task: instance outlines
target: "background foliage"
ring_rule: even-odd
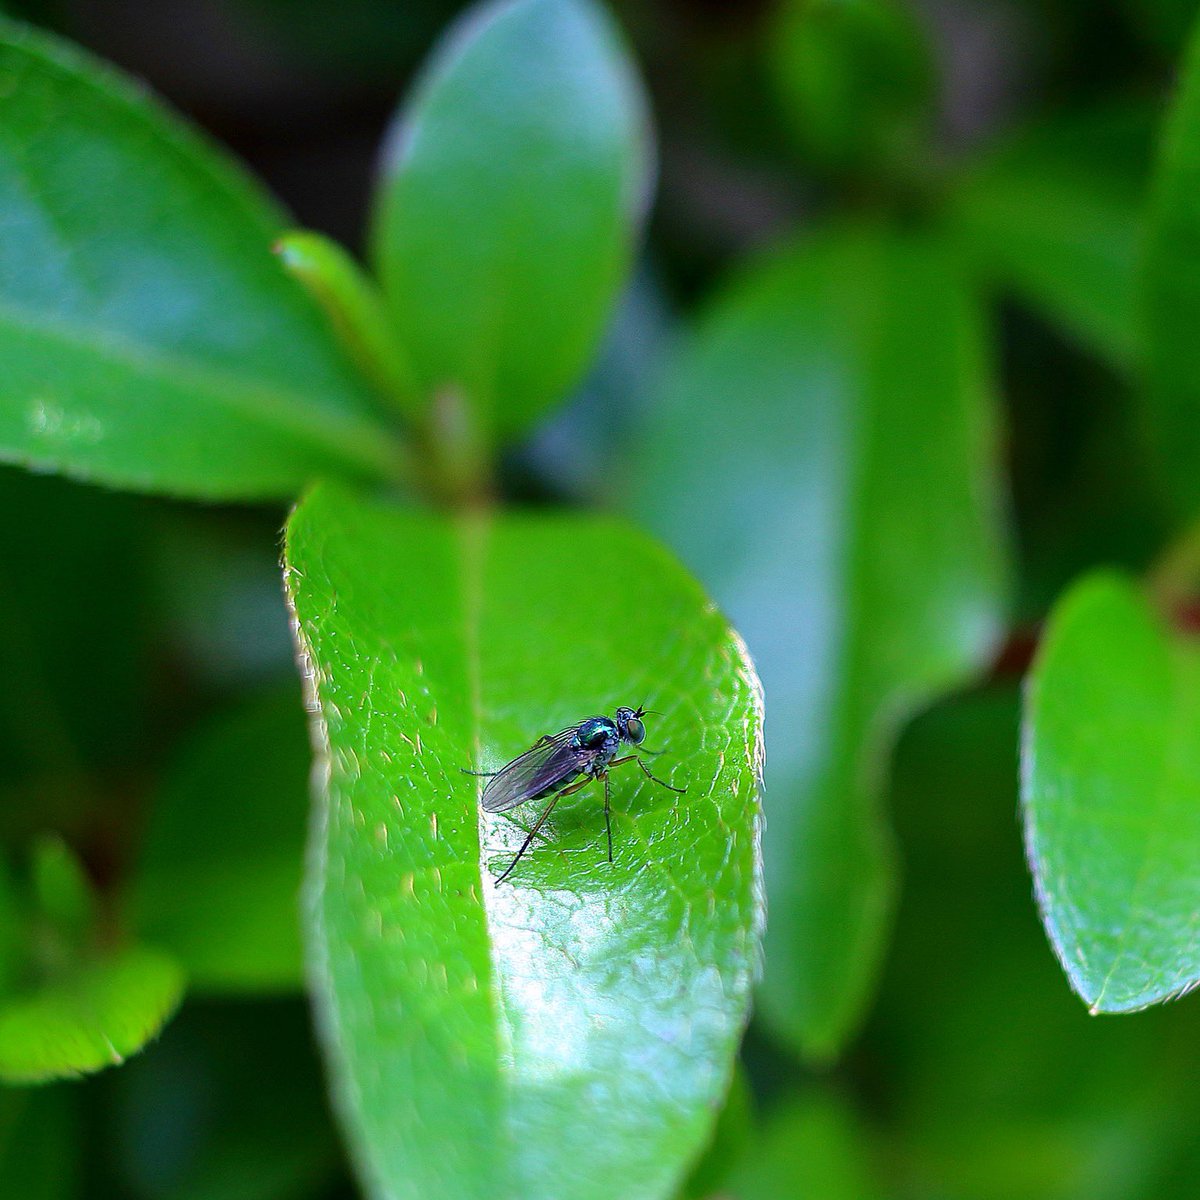
[[[123,78],[13,23],[0,40],[0,451],[10,466],[0,476],[0,604],[8,650],[0,702],[0,1195],[199,1200],[436,1194],[1101,1198],[1192,1196],[1198,1170],[1195,1002],[1160,1005],[1200,979],[1197,666],[1200,254],[1200,38],[1185,0],[981,4],[948,0],[521,2],[438,41],[461,6],[448,0],[7,2],[4,9],[142,77],[206,133],[196,134]],[[688,808],[636,781],[614,811],[617,864],[598,876],[594,800],[566,809],[522,890],[488,905],[470,888],[492,851],[458,770],[644,686],[662,712],[668,778],[689,778]],[[285,508],[315,476],[330,476],[290,521],[285,560],[333,765],[315,841],[306,928],[321,1047],[306,1007],[298,909],[311,761],[278,567]],[[767,931],[754,1019],[729,1078],[757,960],[756,696],[737,643],[695,583],[643,530],[670,547],[746,638],[767,690]],[[553,1012],[604,1018],[584,1068],[538,1019],[547,995]],[[484,529],[453,513],[484,496],[545,511]],[[344,490],[382,480],[441,509],[418,518]],[[507,1028],[470,998],[480,979],[506,997]],[[378,749],[404,757],[416,804],[391,781]],[[204,135],[242,155],[266,187],[250,182]],[[477,646],[451,636],[472,610]],[[432,811],[417,777],[450,798]]]

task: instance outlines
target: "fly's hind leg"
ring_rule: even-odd
[[[591,781],[591,776],[586,776],[582,780],[556,793],[541,814],[532,829],[530,830],[512,861],[502,874],[495,881],[497,885],[502,882],[508,877],[527,850],[555,806],[560,799],[577,791]]]

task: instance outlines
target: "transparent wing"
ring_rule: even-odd
[[[482,806],[488,812],[500,812],[511,808],[557,784],[566,782],[580,771],[586,753],[571,744],[577,727],[573,726],[551,737],[547,737],[507,765],[488,781],[482,795]]]

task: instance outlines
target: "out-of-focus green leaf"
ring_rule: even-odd
[[[68,1200],[78,1194],[80,1177],[78,1162],[80,1145],[74,1098],[68,1085],[34,1089],[0,1088],[0,1195],[21,1200]]]
[[[79,862],[60,838],[44,836],[34,847],[32,862],[32,886],[34,901],[41,912],[68,944],[83,945],[95,918],[94,906],[89,884]]]
[[[159,631],[146,588],[146,541],[153,508],[150,502],[0,467],[0,510],[10,515],[0,526],[0,625],[5,630],[4,687],[0,689],[0,779],[27,784],[32,777],[63,778],[64,808],[88,802],[80,781],[88,767],[111,767],[143,754],[148,736],[146,675],[150,647]],[[22,803],[0,803],[0,824],[23,840],[42,831],[55,812],[31,809],[27,795]]]
[[[127,81],[65,45],[6,21],[0,27],[0,354],[0,458],[119,486],[193,496],[244,498],[291,494],[311,476],[325,472],[385,474],[391,467],[390,438],[371,418],[369,400],[312,301],[269,252],[283,219],[238,170]]]
[[[1141,336],[1137,308],[1137,274],[1142,235],[1144,194],[1152,132],[1151,113],[1143,106],[1122,106],[1059,115],[1032,126],[985,159],[962,185],[952,209],[959,234],[983,270],[1071,335],[1103,360],[1127,372],[1139,365]]]
[[[677,548],[744,630],[772,698],[766,798],[771,835],[765,846],[770,913],[761,1012],[772,1026],[810,1056],[834,1054],[860,1018],[876,976],[894,887],[890,839],[877,803],[894,730],[916,707],[966,678],[993,646],[1002,609],[1005,555],[995,472],[992,397],[981,312],[949,252],[937,242],[861,230],[820,236],[769,256],[721,296],[670,366],[656,395],[627,497],[632,510]]]
[[[767,63],[789,127],[796,133],[802,149],[822,166],[843,169],[895,168],[903,157],[911,158],[931,122],[934,74],[927,37],[911,7],[896,0],[785,0],[777,6],[766,36]]]
[[[819,1197],[823,1200],[867,1200],[882,1193],[873,1179],[865,1141],[846,1105],[834,1096],[814,1089],[810,1094],[786,1101],[770,1118],[720,1193],[734,1200],[782,1200],[786,1197]]]
[[[27,954],[28,936],[26,913],[7,862],[0,856],[0,997],[7,995],[17,986],[24,968]]]
[[[127,906],[130,924],[144,940],[174,953],[195,986],[206,989],[251,991],[298,988],[301,981],[298,899],[301,879],[311,756],[300,696],[293,690],[250,703],[200,734],[176,761],[155,804]]]
[[[330,1195],[330,1180],[341,1160],[334,1128],[327,1107],[307,1009],[295,1000],[263,1002],[189,1003],[149,1051],[103,1081],[111,1090],[104,1098],[105,1136],[115,1151],[121,1180],[140,1200],[293,1200]]]
[[[36,1082],[90,1073],[121,1062],[155,1036],[176,1007],[182,994],[183,978],[178,966],[163,954],[144,948],[129,948],[69,966],[41,987],[7,997],[0,1004],[0,1081],[11,1083]]]
[[[1192,518],[1200,507],[1200,337],[1200,277],[1193,266],[1200,257],[1200,110],[1200,26],[1198,22],[1183,65],[1173,108],[1165,123],[1152,201],[1148,212],[1142,313],[1146,352],[1147,386],[1144,390],[1146,420],[1164,482],[1185,517]]]
[[[310,231],[291,231],[277,241],[274,248],[289,272],[303,284],[325,311],[338,338],[365,377],[371,380],[384,398],[411,416],[419,414],[419,401],[410,365],[403,359],[378,289],[344,248],[323,235]]]
[[[383,1197],[658,1197],[669,1194],[702,1144],[727,1085],[759,959],[762,904],[759,847],[760,687],[740,641],[693,580],[660,547],[620,522],[570,515],[443,517],[370,503],[329,485],[310,495],[289,522],[285,563],[325,751],[325,776],[312,855],[311,968],[336,1095],[368,1194]],[[654,773],[688,792],[670,793],[627,764],[612,773],[614,863],[607,862],[600,785],[559,802],[539,841],[504,884],[494,882],[536,816],[537,805],[496,816],[480,814],[480,783],[462,769],[494,770],[543,735],[626,702],[657,709],[647,720]]]
[[[1200,1152],[1195,1136],[1200,1107],[1191,1067],[1191,1050],[1200,1035],[1200,1008],[1191,1003],[1155,1007],[1133,1020],[1091,1020],[1064,983],[1030,900],[1029,874],[1014,813],[1018,800],[1016,769],[1020,699],[1015,679],[941,703],[909,725],[897,748],[890,799],[904,852],[905,884],[882,990],[855,1062],[887,1064],[884,1157],[904,1196],[949,1196],[988,1200],[1184,1200],[1193,1192]]]
[[[278,514],[270,510],[224,509],[220,511],[177,505],[160,525],[154,549],[154,580],[166,630],[157,636],[158,648],[168,647],[171,660],[181,664],[190,678],[225,691],[234,688],[252,689],[294,677],[294,655],[279,574],[278,547]]]
[[[589,0],[506,0],[477,6],[448,34],[395,125],[385,159],[374,228],[373,251],[402,344],[429,404],[450,393],[461,398],[482,441],[517,436],[576,382],[595,347],[629,263],[634,235],[648,198],[648,123],[638,81],[607,15]]]
[[[728,1178],[751,1138],[753,1122],[753,1101],[750,1085],[740,1063],[735,1069],[724,1101],[718,1114],[707,1148],[692,1168],[679,1195],[681,1200],[704,1200],[718,1191]]]
[[[1073,988],[1094,1012],[1129,1012],[1182,993],[1200,981],[1200,936],[1194,916],[1200,904],[1200,880],[1194,867],[1200,858],[1200,652],[1192,639],[1171,636],[1131,583],[1103,573],[1083,579],[1057,606],[1038,655],[1027,700],[1023,738],[1022,787],[1027,849],[1047,933]]]

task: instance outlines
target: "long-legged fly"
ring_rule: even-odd
[[[613,717],[592,716],[553,735],[547,735],[497,772],[466,772],[489,778],[480,800],[485,811],[499,813],[528,801],[551,798],[511,862],[495,882],[503,882],[515,868],[559,800],[598,778],[604,781],[605,799],[604,807],[609,862],[613,862],[609,776],[610,768],[635,761],[650,780],[674,792],[683,793],[687,788],[677,788],[655,777],[639,754],[615,757],[623,742],[638,747],[646,736],[642,718],[648,710],[619,707]]]

